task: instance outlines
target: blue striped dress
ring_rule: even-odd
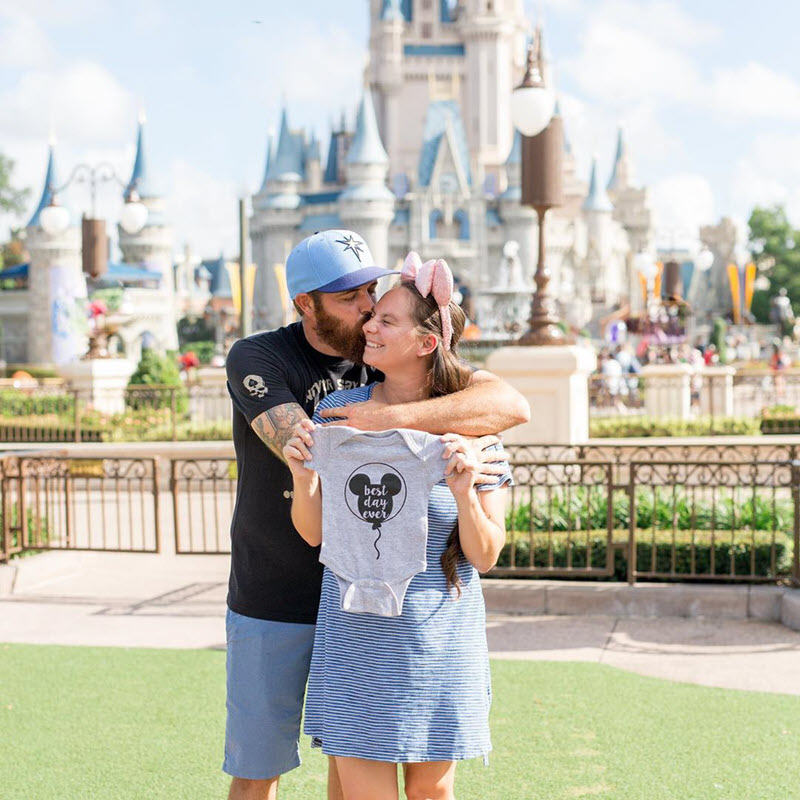
[[[414,576],[406,594],[401,617],[389,617],[341,612],[337,579],[325,568],[306,701],[304,730],[326,754],[401,763],[460,760],[488,755],[491,748],[488,716],[491,699],[491,684],[485,628],[485,610],[478,572],[462,557],[458,570],[462,583],[460,599],[454,589],[448,593],[440,559],[458,516],[455,501],[444,479],[432,489],[428,510],[427,571]],[[355,389],[335,392],[322,400],[317,410],[370,399],[375,384]]]

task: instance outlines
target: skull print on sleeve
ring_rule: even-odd
[[[248,338],[235,343],[231,349],[226,362],[228,389],[234,403],[250,423],[260,414],[276,406],[297,401],[289,386],[286,361],[262,347],[255,346]]]

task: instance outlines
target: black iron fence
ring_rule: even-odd
[[[0,561],[23,551],[48,550],[81,550],[127,552],[160,552],[158,469],[156,460],[151,458],[85,458],[50,452],[5,454],[0,457],[0,488],[2,492],[0,511]]]
[[[685,445],[668,446],[508,447],[516,484],[509,490],[506,545],[492,574],[501,577],[591,578],[597,580],[690,580],[800,583],[800,463],[796,444],[692,447]],[[77,458],[63,454],[10,454],[0,458],[2,493],[0,561],[23,550],[63,548],[128,552],[159,552],[164,539],[176,553],[215,554],[230,552],[229,527],[235,501],[237,475],[235,459],[227,455],[202,458]],[[161,525],[169,516],[173,535],[161,536]],[[170,479],[159,487],[159,472]],[[159,521],[159,503],[163,503],[164,517]]]

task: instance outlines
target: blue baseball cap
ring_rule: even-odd
[[[327,293],[347,291],[372,282],[384,276],[399,273],[375,265],[371,252],[363,239],[353,231],[337,229],[318,232],[305,239],[292,250],[286,261],[286,277],[290,296],[293,300],[298,294],[316,290]]]

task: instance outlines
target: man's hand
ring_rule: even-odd
[[[391,405],[374,399],[334,408],[327,408],[319,410],[319,416],[325,418],[344,418],[338,421],[324,422],[325,426],[349,426],[364,431],[376,431],[385,430],[395,427],[403,427],[395,424]]]

